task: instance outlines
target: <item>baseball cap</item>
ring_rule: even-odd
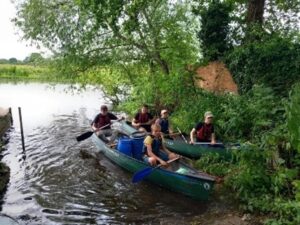
[[[208,117],[214,117],[211,111],[206,111],[208,112],[205,112],[204,116],[205,118]]]
[[[161,114],[169,113],[168,112],[168,110],[164,109],[162,111],[161,109]]]

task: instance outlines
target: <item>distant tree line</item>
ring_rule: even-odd
[[[18,59],[14,57],[7,59],[0,59],[0,64],[4,64],[21,65],[27,64],[32,65],[39,65],[46,64],[44,63],[50,59],[48,59],[44,58],[40,53],[32,53],[23,60],[18,60]]]

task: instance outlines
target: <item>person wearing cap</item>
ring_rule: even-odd
[[[211,144],[215,144],[216,142],[213,123],[212,125],[213,116],[212,112],[208,111],[204,113],[204,122],[201,122],[197,123],[190,133],[190,144],[194,144],[194,137],[196,134],[196,141],[199,142],[210,142]]]
[[[100,113],[96,115],[91,125],[93,130],[99,138],[101,138],[104,142],[109,143],[109,142],[112,143],[115,139],[117,136],[118,132],[114,130],[112,130],[110,124],[111,124],[111,120],[117,120],[118,118],[113,114],[109,112],[108,113],[108,109],[106,105],[102,105],[100,108]],[[106,138],[109,136],[110,136],[110,141]]]
[[[139,131],[144,131],[151,132],[151,124],[153,123],[154,119],[152,115],[148,112],[148,105],[144,104],[141,109],[141,111],[137,113],[134,117],[132,121],[132,124],[135,128],[141,130]]]
[[[163,109],[162,111],[161,109],[161,114],[160,118],[158,118],[155,122],[155,123],[160,125],[161,127],[161,132],[164,134],[168,134],[168,135],[173,133],[172,129],[170,128],[170,124],[168,118],[169,114],[167,109]]]

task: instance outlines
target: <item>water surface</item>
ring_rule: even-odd
[[[12,107],[14,123],[9,136],[9,142],[5,147],[3,154],[3,160],[11,169],[11,176],[7,191],[3,198],[2,212],[18,220],[20,224],[150,224],[188,224],[208,209],[207,203],[195,201],[187,197],[166,190],[146,182],[131,184],[131,174],[125,171],[98,153],[90,138],[77,144],[75,137],[89,130],[89,125],[94,116],[98,113],[100,105],[105,102],[102,92],[94,87],[90,87],[81,92],[75,91],[66,91],[68,85],[57,85],[53,86],[39,83],[18,84],[6,83],[0,83],[0,107]],[[26,152],[22,151],[20,128],[18,116],[18,106],[22,109],[25,144]]]

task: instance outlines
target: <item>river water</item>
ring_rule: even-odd
[[[131,174],[114,164],[99,153],[90,139],[77,143],[75,137],[89,130],[89,124],[99,110],[99,106],[105,102],[101,91],[92,86],[80,92],[68,90],[68,85],[53,85],[38,83],[0,83],[0,107],[12,107],[14,123],[9,135],[9,141],[5,148],[2,161],[6,163],[11,169],[10,183],[2,201],[1,213],[8,215],[15,219],[21,224],[133,224],[189,224],[194,221],[211,207],[209,203],[196,201],[184,196],[169,191],[146,182],[131,184]],[[21,107],[22,113],[25,143],[25,153],[22,149],[21,136],[18,114],[18,107]]]

